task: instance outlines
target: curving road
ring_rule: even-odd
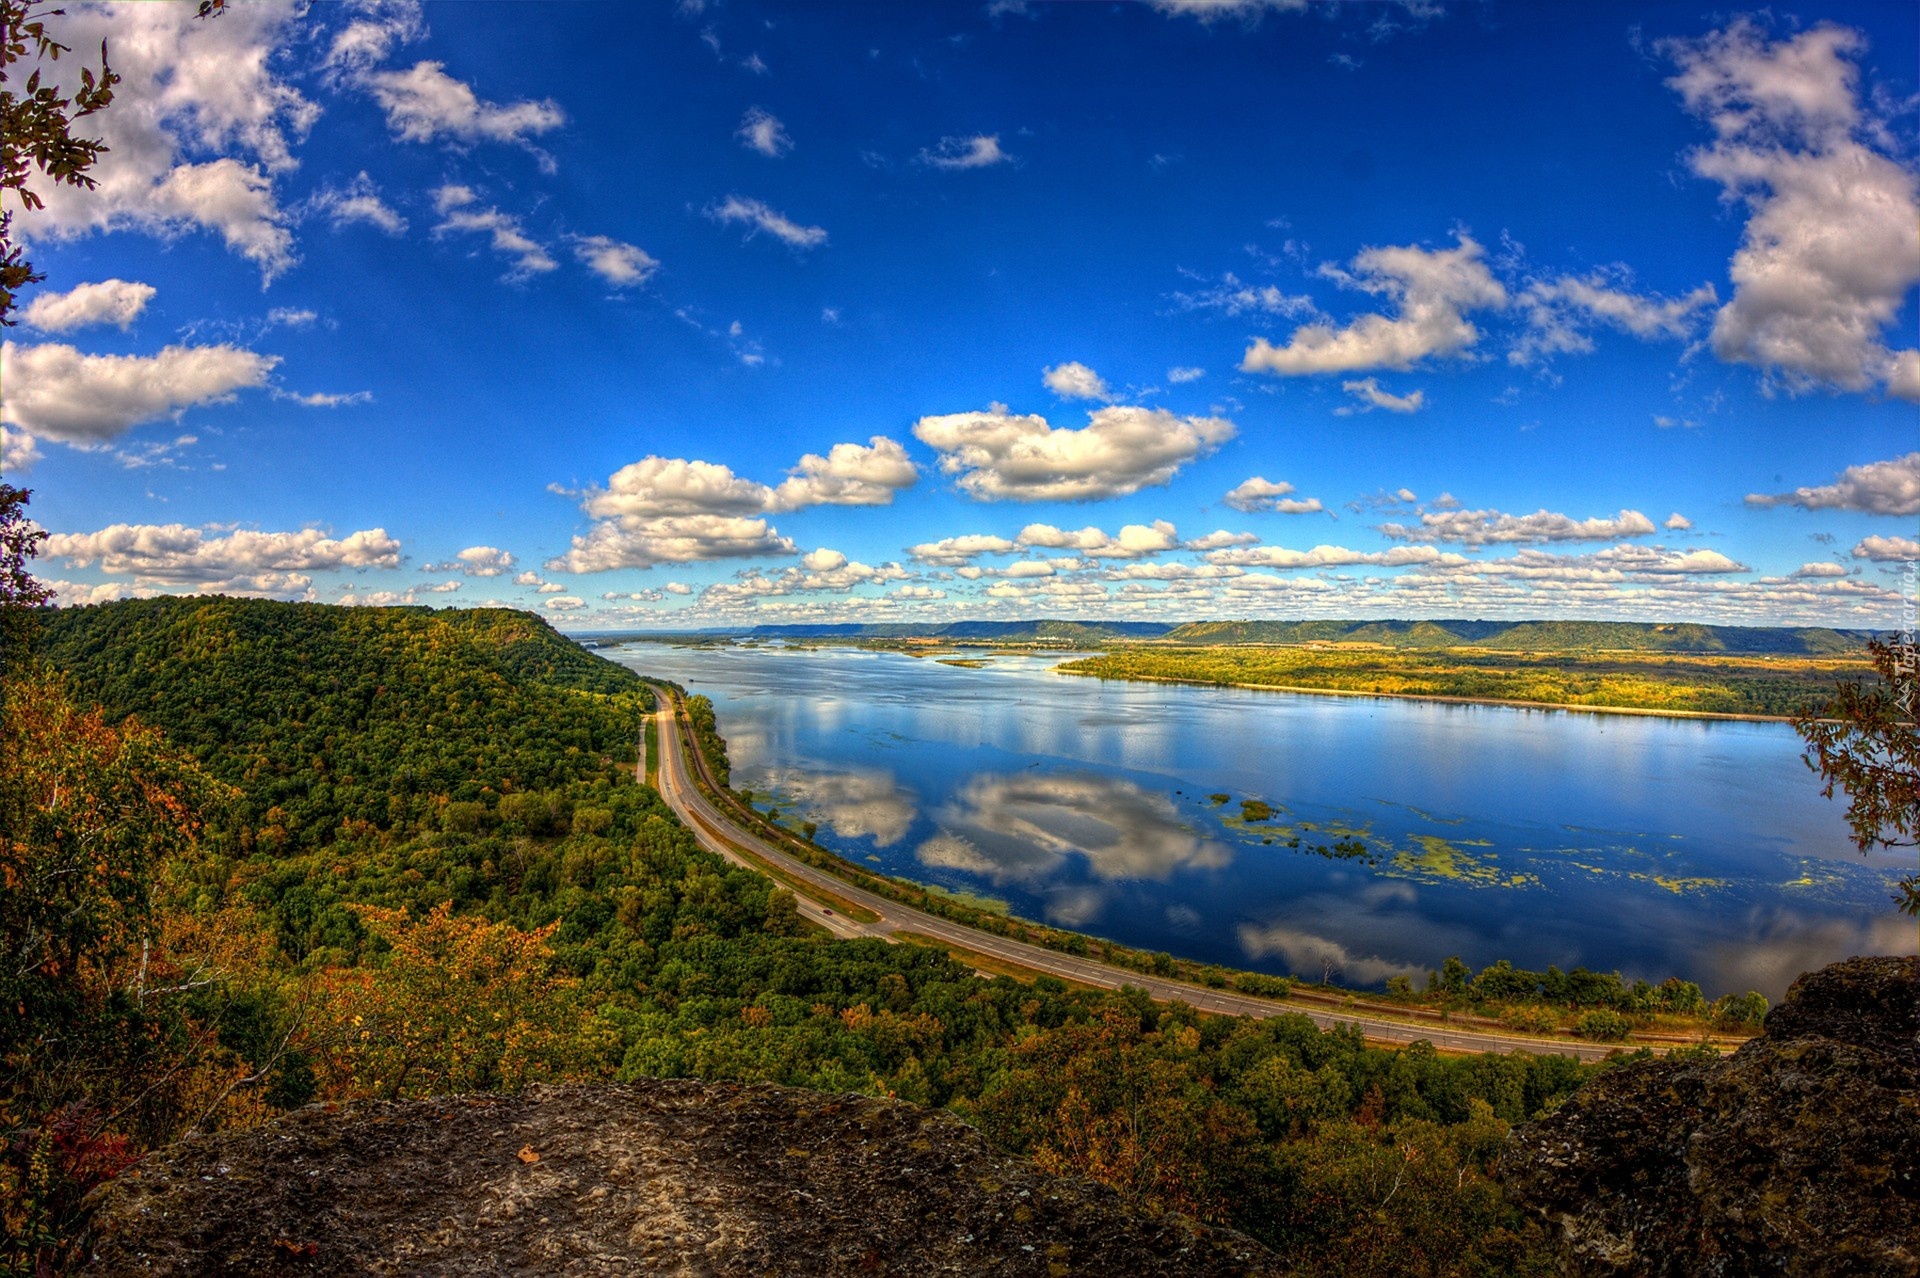
[[[1006,938],[927,913],[870,892],[797,859],[721,812],[697,787],[688,773],[688,748],[678,729],[677,702],[670,690],[649,683],[657,697],[657,787],[663,799],[705,847],[732,862],[763,873],[771,865],[793,887],[801,916],[842,937],[875,937],[891,940],[898,931],[923,935],[1031,971],[1090,986],[1113,989],[1129,984],[1162,1001],[1180,1001],[1203,1011],[1263,1018],[1289,1013],[1307,1016],[1323,1029],[1343,1025],[1357,1026],[1369,1040],[1397,1045],[1426,1040],[1440,1050],[1471,1053],[1523,1051],[1571,1056],[1589,1062],[1603,1059],[1620,1046],[1432,1027],[1361,1014],[1255,997],[1157,977]],[[831,898],[853,902],[878,917],[871,923],[855,919],[805,895],[809,887]]]

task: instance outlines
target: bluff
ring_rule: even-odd
[[[1141,1214],[1104,1186],[1046,1174],[1024,1159],[998,1153],[957,1117],[907,1103],[759,1085],[649,1079],[629,1085],[546,1087],[509,1097],[480,1095],[304,1108],[261,1129],[181,1142],[100,1191],[89,1273],[174,1275],[395,1274],[952,1275],[1260,1275],[1280,1272],[1270,1252],[1247,1237],[1169,1214]]]
[[[1545,1119],[1514,1129],[1498,1174],[1517,1203],[1557,1230],[1563,1272],[1582,1275],[1920,1275],[1920,961],[1910,956],[1851,959],[1802,976],[1765,1022],[1765,1032],[1723,1061],[1660,1060],[1601,1073]]]

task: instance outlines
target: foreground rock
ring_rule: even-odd
[[[1277,1273],[1270,1253],[1241,1235],[1132,1211],[1105,1187],[1045,1175],[1024,1160],[999,1154],[953,1116],[903,1103],[759,1086],[655,1080],[631,1086],[544,1088],[516,1097],[473,1097],[303,1110],[264,1129],[185,1143],[155,1155],[102,1192],[91,1272],[175,1274],[903,1275],[1245,1275]]]
[[[1596,1275],[1920,1275],[1920,962],[1912,958],[1851,959],[1801,977],[1766,1021],[1765,1033],[1723,1061],[1659,1061],[1623,1067],[1593,1080],[1550,1117],[1515,1131],[1499,1173],[1511,1195],[1559,1229],[1566,1272]]]

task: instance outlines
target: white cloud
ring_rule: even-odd
[[[761,519],[722,515],[687,515],[652,518],[624,517],[597,522],[585,536],[573,536],[569,551],[546,562],[549,570],[584,573],[623,568],[648,568],[660,563],[682,563],[723,559],[787,555],[796,552],[795,544]]]
[[[1857,31],[1827,23],[1773,43],[1753,20],[1741,18],[1702,39],[1662,44],[1679,71],[1670,81],[1692,113],[1710,124],[1716,139],[1687,156],[1694,173],[1719,183],[1728,202],[1743,201],[1750,212],[1743,239],[1729,266],[1735,294],[1715,317],[1710,344],[1720,360],[1754,365],[1795,391],[1823,386],[1861,392],[1886,383],[1894,393],[1920,392],[1902,363],[1910,353],[1889,351],[1882,337],[1920,275],[1920,178],[1892,155],[1894,130],[1860,103],[1856,61],[1867,42]]]
[[[1185,384],[1199,380],[1205,376],[1206,370],[1203,368],[1187,366],[1176,366],[1168,369],[1167,374],[1169,382],[1176,384]]]
[[[1417,412],[1425,406],[1424,391],[1418,390],[1402,397],[1383,390],[1377,378],[1369,377],[1365,379],[1342,381],[1342,390],[1357,399],[1360,403],[1335,409],[1336,415],[1349,415],[1381,409],[1399,414],[1409,414]]]
[[[1219,283],[1192,293],[1175,292],[1171,299],[1184,311],[1216,311],[1232,317],[1260,315],[1299,319],[1315,315],[1317,310],[1311,298],[1304,295],[1290,295],[1273,285],[1251,285],[1243,282],[1234,273],[1223,273]]]
[[[1586,277],[1562,276],[1554,280],[1533,282],[1516,299],[1526,312],[1528,326],[1508,353],[1509,363],[1528,366],[1554,354],[1591,352],[1595,347],[1587,328],[1596,320],[1645,340],[1687,338],[1693,334],[1703,311],[1718,302],[1717,292],[1709,282],[1676,299],[1636,294],[1613,285],[1624,281],[1625,272],[1616,270],[1612,277],[1600,271]]]
[[[275,177],[296,167],[293,150],[319,116],[319,109],[277,73],[281,51],[294,46],[299,13],[290,5],[231,5],[218,21],[196,21],[192,5],[139,4],[75,7],[64,21],[59,34],[77,52],[46,69],[46,80],[69,91],[103,39],[110,44],[113,69],[123,78],[110,108],[87,120],[87,132],[107,146],[92,172],[95,189],[45,183],[36,188],[46,207],[14,232],[58,239],[123,229],[170,237],[197,228],[218,232],[231,250],[253,262],[269,282],[296,260],[288,215],[277,203]],[[217,157],[187,163],[188,154]]]
[[[17,475],[28,471],[40,458],[36,440],[30,435],[0,423],[0,475]]]
[[[626,287],[644,283],[658,268],[659,262],[639,247],[601,235],[574,237],[573,242],[576,257],[611,286]]]
[[[662,589],[668,594],[685,596],[693,594],[693,587],[688,584],[675,581],[667,583]]]
[[[748,238],[759,232],[765,232],[796,248],[815,248],[827,242],[828,234],[824,228],[802,225],[759,200],[730,195],[725,201],[709,210],[708,216],[723,224],[745,223],[749,227]]]
[[[34,436],[85,447],[113,439],[132,427],[197,405],[228,402],[237,391],[263,386],[280,359],[231,346],[168,346],[154,356],[87,356],[71,346],[52,343],[23,347],[7,342],[0,350],[6,373],[0,416]]]
[[[1911,539],[1876,535],[1867,537],[1854,546],[1851,552],[1852,556],[1876,562],[1909,562],[1920,561],[1920,542]]]
[[[362,71],[385,61],[396,46],[421,38],[426,32],[420,0],[387,0],[376,5],[362,4],[362,13],[335,34],[323,64],[331,71],[348,73]]]
[[[826,455],[806,454],[777,488],[737,475],[725,464],[651,456],[616,470],[604,488],[593,487],[580,494],[582,509],[599,523],[584,537],[575,537],[569,553],[548,562],[548,567],[582,572],[674,562],[794,553],[794,544],[756,516],[822,505],[869,506],[890,504],[896,491],[917,481],[917,470],[897,442],[876,435],[867,444],[837,443]]]
[[[465,583],[457,579],[449,579],[423,588],[426,592],[438,594],[453,593],[463,589]]]
[[[1009,161],[1014,158],[1001,149],[998,135],[974,135],[965,137],[944,137],[936,147],[922,150],[919,157],[921,163],[945,170],[959,170],[983,168]]]
[[[958,567],[969,563],[978,556],[1008,554],[1020,549],[1018,543],[1003,537],[984,534],[969,534],[940,539],[934,542],[916,544],[907,548],[908,555],[915,561],[938,567]]]
[[[1242,361],[1241,371],[1296,375],[1386,368],[1407,371],[1426,358],[1461,353],[1479,342],[1480,331],[1464,317],[1466,311],[1506,305],[1506,291],[1485,266],[1481,245],[1462,234],[1455,249],[1427,250],[1410,245],[1365,249],[1352,260],[1352,273],[1322,266],[1322,273],[1349,286],[1386,297],[1396,305],[1396,315],[1366,314],[1339,331],[1322,322],[1298,327],[1286,345],[1278,346],[1256,337]]]
[[[273,398],[294,402],[306,407],[331,408],[358,405],[372,402],[373,397],[370,391],[361,391],[340,393],[318,392],[303,394],[276,390]]]
[[[1591,558],[1593,562],[1603,568],[1638,574],[1712,574],[1746,572],[1750,569],[1715,550],[1703,549],[1681,552],[1659,547],[1620,545],[1595,553]]]
[[[294,532],[262,532],[207,526],[116,524],[92,533],[52,533],[41,553],[82,569],[97,563],[105,573],[133,576],[137,585],[150,588],[190,587],[203,591],[298,596],[310,589],[312,572],[398,567],[401,543],[381,529],[362,530],[337,539],[315,528]]]
[[[778,158],[791,150],[794,144],[781,122],[775,117],[758,106],[748,110],[736,134],[744,146],[769,158]]]
[[[363,170],[343,188],[325,187],[308,202],[308,208],[326,218],[336,230],[357,223],[370,225],[393,237],[404,233],[408,226],[407,220],[383,200],[369,175]]]
[[[505,106],[480,99],[468,85],[446,73],[443,62],[421,61],[405,71],[367,71],[362,80],[385,112],[390,130],[401,140],[424,142],[445,139],[464,144],[488,141],[526,146],[550,172],[551,160],[531,144],[532,138],[560,127],[567,121],[564,112],[552,100],[525,100]]]
[[[923,417],[914,427],[915,437],[939,451],[942,472],[958,476],[957,487],[976,500],[1055,501],[1096,500],[1132,494],[1142,488],[1166,484],[1184,464],[1215,449],[1236,434],[1233,423],[1218,417],[1179,417],[1165,410],[1120,406],[1096,409],[1084,429],[1055,428],[1039,415],[1012,415],[1004,405],[994,404],[987,411]]]
[[[1681,531],[1690,530],[1693,526],[1692,521],[1675,511],[1664,521],[1662,526],[1666,529],[1672,531]]]
[[[1900,458],[1848,467],[1829,485],[1799,488],[1787,494],[1747,494],[1746,504],[1767,507],[1790,504],[1807,510],[1836,509],[1883,515],[1911,516],[1920,513],[1920,451]]]
[[[480,577],[492,577],[501,575],[510,570],[516,565],[517,559],[511,552],[490,546],[480,545],[461,549],[454,558],[462,565],[461,570],[471,576]]]
[[[1476,510],[1452,510],[1423,512],[1418,525],[1387,523],[1377,529],[1383,536],[1401,540],[1472,545],[1614,540],[1618,538],[1649,535],[1657,531],[1651,520],[1639,511],[1623,510],[1614,516],[1576,520],[1566,515],[1541,510],[1529,515],[1513,515],[1490,509]]]
[[[1806,563],[1789,575],[1798,579],[1809,579],[1843,577],[1849,574],[1845,566],[1828,561]]]
[[[1296,498],[1289,496],[1296,491],[1292,483],[1271,481],[1256,475],[1244,481],[1224,495],[1223,499],[1230,508],[1245,513],[1257,513],[1261,512],[1291,514],[1319,513],[1325,508],[1318,498]]]
[[[493,251],[515,259],[507,279],[518,280],[557,269],[557,264],[544,246],[528,237],[517,219],[494,208],[479,206],[477,194],[469,187],[450,183],[433,191],[436,209],[443,220],[433,228],[436,238],[461,231],[488,234]]]
[[[1112,398],[1108,385],[1093,369],[1082,363],[1074,361],[1043,369],[1043,383],[1057,395],[1063,398],[1074,398],[1105,401]]]
[[[1382,552],[1365,552],[1329,545],[1320,545],[1307,552],[1273,546],[1258,546],[1211,551],[1205,557],[1209,563],[1242,567],[1264,567],[1284,570],[1359,565],[1389,567],[1424,565],[1462,566],[1471,562],[1462,556],[1441,552],[1429,546],[1397,546]]]
[[[1260,540],[1255,534],[1246,532],[1232,532],[1222,529],[1184,543],[1184,549],[1204,552],[1238,546],[1257,544]]]
[[[817,505],[867,506],[891,504],[895,492],[917,483],[918,471],[900,443],[876,434],[866,446],[847,442],[834,445],[826,455],[804,454],[788,478],[773,490],[766,508],[771,511],[789,511]]]
[[[585,600],[576,596],[559,596],[545,600],[543,607],[550,610],[561,611],[577,611],[587,607]]]
[[[1179,546],[1175,526],[1168,521],[1158,520],[1151,525],[1134,524],[1123,526],[1116,537],[1096,527],[1068,530],[1041,523],[1030,524],[1023,528],[1017,540],[1020,546],[1031,548],[1076,550],[1090,558],[1135,559],[1175,549]]]
[[[157,291],[151,285],[114,278],[96,283],[81,284],[66,292],[40,295],[21,312],[21,318],[29,325],[44,332],[63,333],[87,326],[111,324],[125,331],[143,311]]]

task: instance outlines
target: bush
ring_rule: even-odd
[[[1574,1024],[1574,1032],[1584,1037],[1603,1042],[1616,1042],[1626,1040],[1632,1024],[1625,1017],[1608,1009],[1592,1009],[1580,1015]]]

